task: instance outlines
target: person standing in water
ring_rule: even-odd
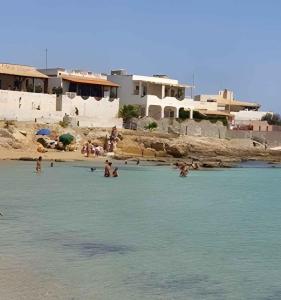
[[[38,159],[36,162],[36,172],[38,173],[42,171],[42,158],[40,155]]]
[[[111,175],[111,167],[112,163],[110,161],[109,163],[107,159],[105,163],[104,173],[104,177],[110,177]]]
[[[189,168],[188,170],[188,166],[185,162],[180,168],[180,177],[186,177],[188,174]]]

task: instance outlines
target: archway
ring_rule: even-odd
[[[158,105],[150,105],[148,109],[148,116],[153,118],[157,120],[161,119],[162,115],[162,107]]]
[[[179,117],[177,115],[177,108],[175,107],[170,106],[166,106],[164,109],[164,117],[167,118],[175,118]]]
[[[182,108],[179,109],[179,118],[183,120],[191,118],[190,117],[190,110],[187,110],[182,107]]]

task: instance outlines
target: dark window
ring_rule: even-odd
[[[78,96],[93,97],[103,97],[104,95],[104,90],[102,85],[97,85],[81,84],[73,83],[71,82],[69,86],[69,92],[76,92]]]

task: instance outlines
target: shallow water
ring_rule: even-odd
[[[41,176],[33,173],[34,163],[24,162],[2,162],[0,166],[0,209],[4,216],[0,220],[0,254],[12,256],[29,265],[39,275],[56,280],[68,288],[69,299],[189,299],[281,299],[281,235],[281,203],[280,190],[281,168],[238,168],[225,170],[192,172],[187,178],[180,178],[176,170],[166,167],[145,167],[127,166],[120,169],[120,178],[104,178],[101,169],[91,172],[84,164],[62,163],[50,168],[45,162]]]

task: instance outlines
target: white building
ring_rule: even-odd
[[[236,112],[243,110],[247,110],[258,111],[259,107],[261,106],[257,103],[252,102],[248,101],[243,101],[235,99],[232,91],[226,89],[222,91],[217,92],[219,93],[215,95],[203,94],[194,96],[194,100],[197,102],[204,103],[215,103],[217,111],[225,111],[229,113]]]
[[[107,80],[105,76],[84,72],[68,72],[63,69],[36,70],[34,67],[8,64],[0,64],[0,119],[6,119],[22,121],[34,121],[44,123],[55,123],[61,121],[65,115],[70,116],[76,125],[82,127],[111,127],[115,125],[120,128],[122,125],[122,119],[118,118],[119,106],[119,100],[117,97],[117,91],[118,85]]]
[[[99,74],[95,74],[91,72],[75,71],[70,71],[60,68],[54,68],[56,69],[39,70],[43,73],[49,76],[48,85],[48,93],[57,93],[56,102],[56,109],[59,110],[68,115],[77,121],[81,127],[109,127],[116,126],[120,128],[122,127],[122,119],[118,118],[119,108],[119,100],[117,97],[118,84],[108,81],[106,75]]]
[[[108,76],[108,79],[116,83],[120,86],[118,90],[118,95],[121,105],[135,104],[140,105],[143,109],[143,115],[152,117],[156,119],[160,119],[166,117],[178,117],[180,109],[190,110],[190,117],[192,118],[194,107],[194,102],[192,99],[185,96],[185,89],[192,87],[187,85],[178,83],[179,80],[171,79],[164,75],[145,76],[137,75],[127,75],[124,70],[111,71],[111,75]]]

